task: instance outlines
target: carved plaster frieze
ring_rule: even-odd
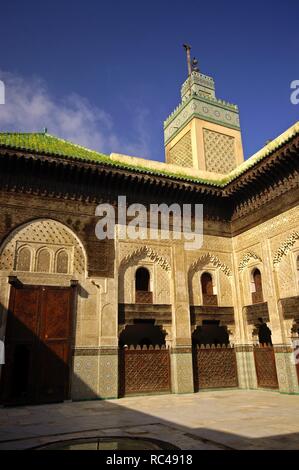
[[[215,267],[220,269],[222,271],[228,276],[232,276],[232,271],[230,267],[224,262],[219,259],[218,256],[208,252],[208,253],[204,254],[198,258],[194,261],[193,262],[189,268],[189,273],[192,274],[206,265],[210,263],[211,264]]]
[[[262,261],[261,257],[254,252],[252,251],[248,251],[243,257],[239,264],[238,268],[241,273],[245,268],[246,268],[249,263],[251,259],[258,260],[256,261],[262,262]]]
[[[157,247],[154,248],[150,246],[146,245],[140,246],[136,248],[136,244],[135,247],[130,249],[121,260],[119,266],[120,269],[125,267],[133,262],[135,263],[137,259],[142,259],[143,257],[147,257],[154,262],[161,266],[164,270],[169,271],[171,270],[171,266],[169,257]]]
[[[299,238],[299,232],[295,231],[291,233],[291,234],[280,246],[278,250],[275,253],[273,259],[273,265],[276,266],[279,264],[283,257],[287,255],[287,254],[297,241]]]

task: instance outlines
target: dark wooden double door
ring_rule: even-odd
[[[73,288],[69,288],[46,286],[27,286],[15,287],[11,286],[11,290],[5,340],[6,352],[6,360],[1,379],[1,401],[5,404],[29,404],[48,403],[62,401],[68,398],[69,388],[72,314],[73,304]]]

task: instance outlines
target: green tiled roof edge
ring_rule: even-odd
[[[101,163],[106,165],[158,176],[164,176],[177,179],[188,182],[201,183],[218,187],[224,187],[268,155],[272,153],[292,138],[299,134],[299,121],[281,135],[272,141],[226,176],[215,180],[209,179],[199,178],[195,176],[159,170],[150,169],[145,166],[130,165],[121,161],[111,160],[109,156],[56,137],[46,133],[0,133],[0,146],[13,149],[30,151],[69,158],[76,160],[91,161]],[[26,145],[19,144],[26,139]]]

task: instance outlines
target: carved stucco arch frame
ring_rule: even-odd
[[[158,264],[165,270],[169,272],[171,271],[170,261],[164,256],[154,249],[146,245],[137,248],[127,255],[120,261],[119,268],[119,272],[122,270],[127,269],[128,266],[135,264],[137,260],[144,259],[142,258],[148,257],[152,260]]]
[[[119,292],[123,292],[125,287],[125,276],[126,272],[129,267],[137,265],[137,262],[148,257],[148,258],[161,267],[165,271],[170,274],[171,268],[170,261],[163,255],[153,248],[146,245],[144,245],[131,251],[130,253],[123,257],[119,264],[118,275],[119,288]]]
[[[250,262],[251,260],[255,260],[258,264],[263,262],[262,261],[261,257],[258,254],[253,251],[249,251],[247,252],[246,252],[242,258],[242,259],[239,264],[238,267],[239,272],[243,272]]]
[[[220,270],[230,279],[232,275],[232,272],[228,265],[220,260],[218,256],[208,252],[202,255],[190,264],[188,271],[188,282],[189,294],[190,304],[194,303],[193,302],[193,288],[192,290],[193,282],[193,278],[195,274],[206,266],[211,263],[214,267]],[[213,281],[214,284],[214,278]]]
[[[290,233],[290,234],[280,245],[278,249],[275,253],[273,257],[273,267],[277,269],[280,263],[285,256],[291,251],[292,247],[296,244],[299,239],[299,232],[295,231],[294,231]]]
[[[25,221],[13,228],[7,236],[2,241],[0,245],[0,335],[4,336],[6,325],[11,285],[8,282],[8,276],[16,274],[21,277],[21,282],[32,284],[41,285],[49,282],[49,275],[51,278],[51,285],[68,285],[73,276],[82,276],[86,277],[87,273],[87,257],[85,248],[81,241],[71,228],[64,224],[60,221],[49,217],[40,217]],[[31,260],[31,270],[22,272],[15,270],[15,259],[17,242],[23,231],[31,225],[43,222],[54,223],[58,228],[62,227],[65,231],[71,242],[78,251],[79,265],[83,269],[79,272],[74,270],[73,274],[69,273],[62,282],[61,274],[55,273],[46,273],[46,278],[41,278],[41,273],[34,272],[33,256]],[[2,258],[10,243],[11,251],[6,267],[3,263]],[[75,305],[74,312],[73,325],[76,325],[77,305]],[[30,240],[24,241],[24,246],[28,247],[31,251]],[[45,242],[45,248],[49,244],[49,242]],[[42,239],[40,242],[43,243]]]
[[[45,222],[54,224],[64,229],[69,237],[71,244],[76,247],[80,251],[80,255],[82,259],[82,272],[78,273],[74,270],[74,274],[78,274],[86,276],[87,270],[87,254],[84,246],[82,242],[79,238],[77,234],[67,225],[59,220],[53,218],[47,217],[41,217],[28,220],[24,222],[13,228],[10,232],[4,239],[0,245],[0,270],[10,271],[11,272],[15,271],[14,266],[14,257],[12,261],[9,266],[3,267],[3,263],[2,258],[6,250],[10,244],[15,246],[18,240],[18,236],[20,236],[22,232],[32,225]],[[63,243],[61,247],[58,251],[60,251],[64,248]],[[31,250],[30,241],[28,241],[28,246]],[[36,250],[39,251],[43,249],[43,247],[41,247]],[[45,241],[45,248],[47,248],[47,244]],[[32,271],[31,274],[35,274]]]

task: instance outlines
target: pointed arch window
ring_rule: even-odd
[[[217,299],[217,295],[214,295],[213,280],[212,275],[208,272],[204,272],[201,276],[201,287],[202,293],[203,305],[217,305],[218,303]]]
[[[257,268],[255,268],[252,273],[253,290],[252,295],[252,304],[261,303],[264,301],[263,298],[262,280],[262,276],[260,270]]]
[[[135,302],[138,303],[152,303],[153,301],[153,295],[151,291],[150,290],[150,274],[148,269],[143,267],[141,267],[136,270],[135,277]]]

